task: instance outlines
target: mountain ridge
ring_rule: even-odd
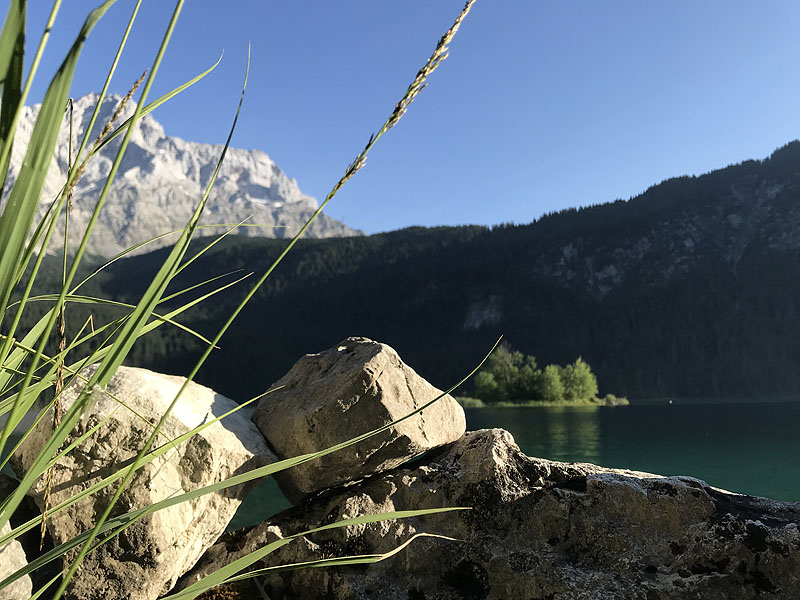
[[[502,334],[514,348],[537,357],[541,364],[566,364],[581,355],[598,375],[601,391],[637,398],[672,396],[800,395],[800,242],[800,142],[794,140],[762,161],[747,161],[700,176],[669,179],[633,199],[547,215],[528,225],[411,228],[363,237],[301,240],[235,322],[197,380],[241,401],[262,392],[305,353],[320,351],[353,334],[379,340],[397,349],[419,373],[443,389],[462,378]],[[285,240],[227,238],[183,273],[175,290],[215,274],[241,269],[252,272],[273,259],[285,246]],[[186,372],[203,347],[196,339],[163,327],[136,344],[129,363],[175,373]],[[133,302],[163,258],[164,249],[114,264],[92,284],[91,294]],[[182,318],[182,323],[211,336],[244,292],[230,290]]]
[[[93,234],[90,247],[96,254],[111,256],[142,241],[184,226],[202,195],[215,167],[223,146],[193,142],[167,135],[162,125],[150,113],[138,122]],[[235,224],[249,218],[249,222],[264,227],[239,227],[238,234],[269,237],[292,237],[318,207],[316,200],[302,193],[295,179],[289,178],[262,150],[247,150],[230,147],[200,224]],[[71,243],[77,243],[102,188],[121,141],[119,136],[91,159],[75,189],[72,210]],[[40,217],[50,202],[60,191],[66,178],[68,163],[68,121],[65,117],[40,203]],[[18,174],[40,105],[26,106],[16,134],[6,189],[10,189]],[[73,102],[74,149],[87,126],[99,95],[89,94]],[[364,235],[323,214],[307,230],[310,237]],[[112,95],[104,98],[90,140],[94,140],[101,129],[110,119],[121,100],[120,96]],[[115,123],[116,127],[134,112],[136,102],[130,100]],[[227,228],[200,229],[200,235],[215,235]],[[150,244],[141,252],[169,244],[168,238]],[[63,239],[63,220],[57,226],[56,239]]]

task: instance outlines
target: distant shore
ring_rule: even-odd
[[[590,401],[561,401],[557,402],[539,401],[507,402],[498,402],[488,403],[477,398],[465,396],[456,396],[455,398],[463,408],[511,408],[534,407],[557,407],[568,406],[572,407],[627,406],[631,403],[627,398],[619,397],[609,394],[607,396]]]

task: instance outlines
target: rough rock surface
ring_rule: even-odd
[[[80,600],[105,599],[153,600],[168,590],[220,536],[251,486],[247,485],[207,495],[157,512],[135,523],[115,539],[89,555],[71,584],[69,595]],[[117,409],[108,422],[58,463],[53,474],[52,501],[57,503],[111,473],[135,457],[153,429],[142,417],[156,423],[182,385],[184,378],[162,375],[142,369],[121,367],[94,406],[77,425],[72,435],[77,437]],[[257,429],[244,417],[236,413],[212,425],[142,468],[132,480],[116,506],[113,515],[149,505],[172,495],[199,488],[275,460]],[[156,441],[158,446],[236,407],[234,402],[203,386],[191,383],[178,402]],[[55,542],[61,543],[90,528],[115,490],[113,486],[48,519],[48,528]],[[15,455],[13,465],[18,474],[30,465],[46,437],[52,430],[52,421],[46,417]],[[65,411],[74,401],[83,383],[70,385],[62,394]],[[31,492],[41,509],[43,501],[44,481],[40,480]],[[118,400],[135,409],[139,416],[120,404]]]
[[[406,415],[442,394],[401,360],[392,347],[364,338],[350,337],[324,352],[304,356],[274,385],[284,387],[261,400],[252,418],[279,457],[286,458],[321,450],[377,428]],[[296,504],[312,493],[396,467],[425,452],[458,439],[466,430],[465,414],[460,405],[449,394],[417,415],[351,447],[277,474],[276,478],[285,495]]]
[[[254,528],[225,535],[180,583],[179,587],[265,543],[320,524],[358,515],[400,509],[471,505],[471,510],[327,531],[289,543],[268,559],[274,564],[348,554],[384,553],[421,531],[447,535],[463,541],[421,538],[393,557],[375,565],[289,571],[266,579],[270,598],[380,599],[384,600],[527,599],[575,600],[632,599],[795,599],[800,597],[800,504],[779,502],[724,492],[690,477],[671,477],[530,458],[521,453],[508,432],[496,429],[471,432],[452,445],[425,457],[414,466],[377,476],[349,489],[327,492]]]
[[[27,561],[25,553],[22,546],[18,540],[12,540],[0,548],[0,580],[10,575],[19,569],[27,565]],[[27,600],[32,595],[32,582],[29,576],[26,575],[0,590],[0,600]],[[11,531],[11,525],[7,522],[0,530],[0,534],[5,535]]]
[[[146,115],[137,125],[113,186],[93,233],[90,249],[101,255],[110,256],[152,237],[184,227],[205,189],[218,160],[222,146],[192,142],[170,136],[152,115]],[[239,227],[238,235],[274,237],[292,237],[317,208],[317,200],[301,193],[296,180],[289,178],[263,151],[229,148],[201,223],[206,224],[238,223],[245,219],[264,227]],[[121,143],[120,135],[90,160],[76,188],[72,206],[70,232],[81,236]],[[68,164],[68,125],[65,119],[41,198],[40,216],[65,183]],[[40,105],[24,108],[17,131],[10,164],[8,190],[17,178]],[[306,232],[311,237],[351,236],[363,234],[322,213]],[[74,138],[80,139],[86,129],[98,98],[98,94],[89,94],[74,102]],[[94,139],[116,110],[122,97],[114,95],[105,97],[90,140]],[[158,240],[136,252],[144,252],[175,242],[175,236]],[[198,230],[199,235],[222,234],[226,227]],[[116,125],[133,113],[135,102],[130,101]],[[63,238],[63,220],[56,224],[55,240]]]
[[[45,539],[41,540],[40,529],[37,527],[23,534],[8,546],[0,549],[0,581],[27,563],[27,557],[32,559],[40,554],[40,543],[45,552],[52,549],[53,545],[49,535],[45,534]],[[31,595],[32,591],[37,590],[58,573],[58,565],[51,563],[50,565],[36,570],[31,574],[23,577],[4,589],[0,589],[0,600],[4,600],[12,598],[21,598],[28,599]],[[10,523],[3,527],[2,534],[4,534],[41,514],[33,499],[29,496],[25,496],[17,509],[11,517]],[[11,495],[16,489],[20,482],[0,472],[0,498],[5,498]]]

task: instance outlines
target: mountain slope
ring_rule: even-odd
[[[223,146],[196,143],[169,136],[151,114],[141,119],[134,133],[93,236],[92,249],[97,254],[110,256],[141,241],[184,226],[206,188]],[[263,151],[229,148],[203,219],[204,224],[237,223],[252,215],[248,222],[266,226],[240,228],[239,234],[269,237],[291,237],[317,208],[316,200],[300,192],[296,181],[287,177]],[[75,190],[71,230],[77,235],[87,223],[121,142],[121,135],[90,161]],[[68,126],[65,120],[42,197],[42,209],[58,194],[65,180],[68,162]],[[10,171],[11,184],[15,180],[39,109],[38,105],[25,108],[16,136]],[[73,123],[75,147],[87,126],[98,95],[90,94],[75,101]],[[309,235],[315,237],[360,235],[362,233],[322,214],[310,228]],[[105,97],[91,140],[93,140],[113,114],[120,100],[119,96]],[[136,104],[130,103],[115,126],[132,114]],[[170,240],[161,240],[147,248],[152,249],[168,244]],[[202,230],[202,235],[209,235],[224,229]],[[63,239],[63,228],[57,232],[57,239]]]
[[[198,380],[240,400],[261,392],[303,353],[323,350],[348,335],[365,335],[391,344],[417,371],[444,388],[468,372],[502,333],[514,348],[537,356],[540,363],[565,363],[580,355],[596,370],[602,393],[628,394],[632,397],[800,394],[800,142],[793,142],[762,161],[750,161],[698,177],[683,177],[663,182],[634,199],[550,215],[526,226],[414,228],[374,236],[301,241],[221,342]],[[260,272],[286,243],[280,240],[231,238],[186,271],[182,285],[236,269]],[[164,328],[136,345],[131,361],[170,372],[185,372],[201,350],[193,339]],[[134,300],[165,255],[163,250],[120,262],[95,282],[95,293]],[[245,291],[241,287],[204,305],[182,321],[206,334],[212,334]]]

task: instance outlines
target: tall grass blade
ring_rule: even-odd
[[[457,539],[442,535],[423,532],[415,534],[398,546],[385,553],[379,554],[357,555],[329,558],[290,564],[267,567],[247,572],[227,579],[223,584],[232,583],[273,573],[277,573],[308,568],[321,568],[335,566],[343,566],[378,563],[397,554],[407,547],[414,541],[423,537],[427,537],[452,541],[461,541]]]
[[[42,103],[18,177],[10,193],[0,221],[0,248],[4,249],[0,256],[0,320],[5,313],[24,246],[34,218],[46,175],[57,140],[75,68],[86,38],[102,16],[116,0],[107,0],[104,4],[91,12],[61,66],[53,78]]]
[[[132,346],[137,336],[138,330],[145,325],[151,312],[162,296],[169,282],[174,275],[188,247],[190,241],[217,177],[231,140],[240,111],[249,72],[249,56],[248,67],[240,101],[232,127],[206,191],[179,240],[144,294],[139,304],[123,327],[110,352],[100,365],[93,377],[98,384],[105,386]],[[183,390],[184,385],[169,406],[122,481],[70,566],[54,596],[54,600],[60,598],[111,512],[138,467],[141,459],[149,450]],[[178,1],[151,75],[148,79],[143,95],[145,97],[172,33],[175,23],[183,5],[183,0]],[[73,408],[88,394],[82,393]],[[136,117],[141,110],[137,105]],[[126,140],[131,132],[129,128]],[[91,382],[86,386],[89,390]]]
[[[185,83],[179,86],[143,107],[140,116],[141,117],[145,116],[175,96],[204,78],[218,66],[222,59],[222,54],[219,59],[209,68]],[[124,121],[121,125],[112,132],[96,147],[92,151],[93,155],[101,150],[120,134],[124,132],[133,116]]]
[[[296,539],[322,531],[395,519],[402,519],[466,509],[463,507],[446,508],[400,511],[389,512],[373,515],[365,515],[332,523],[324,526],[297,533],[269,544],[217,570],[177,593],[166,596],[161,600],[189,600],[235,576],[239,572],[262,559],[274,551]]]
[[[134,322],[133,329],[141,326],[149,316],[147,309],[148,302],[142,302],[122,327],[127,336],[118,339],[87,385],[84,393],[80,394],[33,462],[32,466],[24,476],[20,485],[14,493],[6,510],[0,511],[0,526],[8,521],[11,511],[15,510],[25,493],[34,483],[82,414],[91,401],[92,394],[101,393],[102,387],[107,384],[116,368],[121,363],[130,347],[132,334],[130,324]],[[137,107],[118,151],[86,229],[56,306],[56,312],[60,309],[97,220],[133,132],[133,128],[141,112],[141,102]],[[184,0],[179,0],[142,93],[142,104],[146,98],[164,54]],[[40,342],[20,392],[20,396],[27,390],[38,362],[43,353],[44,343]],[[0,453],[14,423],[18,404],[15,404],[0,439]],[[100,9],[96,9],[89,17],[96,23],[95,15],[101,10],[105,11],[114,0],[108,0]],[[55,322],[55,314],[51,314],[47,329],[49,333]],[[63,591],[63,585],[57,592],[57,598]]]
[[[11,380],[14,371],[20,367],[28,354],[23,348],[26,346],[32,346],[37,342],[44,331],[46,325],[47,319],[43,316],[26,334],[22,341],[20,346],[15,347],[11,353],[2,364],[0,371],[0,395],[6,390]]]
[[[27,80],[21,91],[20,96],[15,106],[8,107],[14,110],[13,115],[8,117],[9,128],[4,141],[0,146],[0,165],[8,165],[16,127],[21,114],[22,108],[32,85],[33,79],[36,73],[61,4],[61,0],[54,0],[47,23],[41,37],[30,67]],[[10,44],[16,42],[12,37],[12,33],[20,27],[24,36],[24,22],[19,24],[19,13],[13,14],[10,10],[7,16],[18,21],[12,27],[6,42]],[[4,188],[7,171],[3,176]]]
[[[5,156],[0,166],[0,196],[5,185],[13,142],[14,126],[14,120],[21,100],[23,75],[26,13],[26,0],[11,0],[0,39],[0,88],[2,92],[0,110],[0,147],[8,146],[8,151],[0,154]]]

